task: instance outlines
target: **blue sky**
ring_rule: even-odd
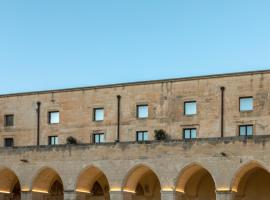
[[[6,93],[85,86],[114,83],[179,77],[241,71],[270,69],[270,28],[269,24],[270,16],[270,0],[143,0],[38,0],[0,0],[0,67],[1,71],[0,88],[0,93]]]

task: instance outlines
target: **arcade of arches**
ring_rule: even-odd
[[[112,189],[106,176],[101,170],[94,166],[90,166],[82,170],[77,179],[75,191],[71,192],[65,191],[63,182],[60,176],[54,169],[47,167],[40,169],[33,179],[31,191],[21,191],[20,180],[13,171],[5,167],[0,170],[0,200],[55,200],[68,200],[72,199],[81,200],[169,200],[258,200],[268,200],[270,196],[270,192],[269,188],[270,182],[270,173],[262,166],[256,162],[251,162],[241,167],[234,176],[231,184],[231,188],[227,191],[218,190],[215,185],[215,182],[210,172],[199,164],[191,164],[182,169],[176,178],[175,188],[172,191],[161,187],[160,181],[158,175],[149,167],[145,165],[140,165],[136,166],[129,171],[124,179],[122,188],[117,191]],[[226,196],[226,192],[232,194]],[[117,196],[115,193],[122,194]]]

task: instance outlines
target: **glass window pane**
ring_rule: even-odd
[[[144,132],[144,136],[143,139],[144,141],[148,141],[149,137],[148,139],[148,132]]]
[[[58,137],[55,137],[55,143],[53,144],[57,145],[58,143]]]
[[[253,134],[253,126],[247,126],[247,134],[248,136],[252,136]]]
[[[138,118],[147,118],[148,116],[148,106],[146,105],[142,105],[144,106],[138,106]]]
[[[52,124],[54,124],[59,123],[60,119],[60,117],[59,112],[50,112],[50,121],[48,121]]]
[[[197,109],[196,102],[186,102],[185,105],[185,115],[193,115],[197,113]]]
[[[240,136],[245,136],[246,134],[246,127],[244,126],[240,126],[239,132],[240,130]]]
[[[95,109],[95,121],[100,121],[104,120],[104,109]]]
[[[99,143],[99,135],[97,134],[94,135],[95,139],[95,143]]]
[[[105,141],[105,139],[104,134],[100,134],[100,143],[104,143]]]
[[[247,97],[249,98],[240,98],[240,111],[248,111],[253,110],[253,98],[251,97]]]
[[[197,138],[196,129],[192,129],[191,132],[191,138],[193,139]]]
[[[186,139],[190,139],[190,130],[186,129],[185,131],[184,129],[184,138]]]
[[[142,141],[143,140],[143,136],[142,132],[138,132],[138,141]]]

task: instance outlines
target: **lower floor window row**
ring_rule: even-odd
[[[240,125],[239,128],[239,136],[252,136],[254,133],[254,129],[253,125]],[[198,137],[197,130],[196,128],[184,128],[183,131],[183,139],[187,140],[191,139],[195,139]],[[149,141],[149,132],[147,131],[137,131],[136,134],[136,141],[139,142]],[[105,143],[105,134],[103,133],[96,133],[92,135],[92,142],[96,144],[101,143]],[[59,140],[58,136],[49,136],[48,139],[48,145],[57,145],[59,144]],[[4,147],[13,147],[14,145],[14,139],[10,137],[11,138],[4,138]]]

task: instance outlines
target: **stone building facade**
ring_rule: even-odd
[[[249,72],[196,77],[132,83],[49,91],[14,94],[0,96],[0,152],[0,199],[49,200],[150,200],[270,200],[270,168],[270,125],[270,71]],[[158,140],[159,136],[165,136],[162,140]]]

